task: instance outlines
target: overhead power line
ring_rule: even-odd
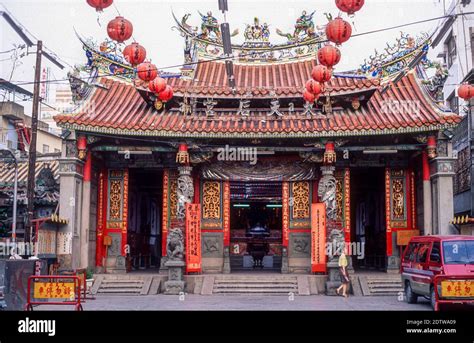
[[[406,27],[429,22],[457,16],[462,14],[450,14],[421,20],[393,26],[378,29],[364,32],[352,35],[352,37],[358,37]],[[174,65],[162,67],[157,67],[158,71],[162,70],[179,68],[188,66],[192,66],[212,62],[219,61],[234,60],[251,54],[247,54],[236,56],[223,56],[212,59],[202,61],[198,61]],[[118,76],[123,76],[133,74],[133,70],[121,73],[105,73],[97,76],[97,77]],[[56,83],[69,81],[68,77],[61,79],[38,81],[41,83]],[[314,43],[303,42],[293,45],[293,47],[301,47],[314,44]],[[18,86],[31,85],[35,82],[20,82],[15,84]],[[472,15],[474,12],[466,12],[461,15]],[[76,78],[83,81],[89,80],[88,76],[87,78]],[[317,42],[322,43],[328,42],[328,39]],[[269,49],[274,51],[278,49]]]

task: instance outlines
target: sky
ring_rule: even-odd
[[[134,38],[147,49],[148,57],[160,68],[183,63],[183,39],[173,27],[172,10],[179,19],[186,13],[192,14],[188,22],[194,26],[200,25],[199,11],[205,13],[210,10],[219,21],[223,22],[223,15],[218,9],[218,0],[207,1],[133,0],[115,0],[114,5],[99,14],[83,0],[0,0],[0,11],[6,9],[27,29],[31,36],[42,39],[45,46],[67,63],[65,69],[61,70],[43,58],[43,66],[51,66],[51,78],[62,80],[73,65],[85,63],[85,56],[81,44],[75,36],[74,29],[82,36],[94,38],[99,43],[107,37],[106,28],[109,21],[120,13],[134,24]],[[327,12],[335,16],[339,13],[334,0],[314,0],[310,1],[290,0],[228,0],[229,10],[227,17],[232,32],[237,27],[241,33],[232,43],[242,43],[245,25],[252,23],[255,16],[262,22],[268,22],[271,30],[270,40],[275,43],[280,43],[282,39],[274,32],[278,28],[285,32],[292,32],[296,20],[304,9],[309,12],[316,11],[315,24],[320,26],[328,22],[323,14]],[[342,17],[353,24],[353,33],[360,33],[426,19],[443,16],[443,0],[366,0],[363,9],[352,18]],[[387,43],[393,43],[403,29],[396,29],[352,38],[341,47],[342,59],[335,71],[355,70],[376,49],[382,52]],[[21,58],[12,73],[11,53],[1,53],[12,49],[14,45],[23,43],[16,33],[0,18],[0,77],[16,83],[29,82],[33,81],[35,58],[33,54]],[[416,36],[423,32],[431,32],[440,22],[432,21],[403,28],[404,32]],[[23,87],[31,91],[33,85],[24,85]],[[445,0],[447,7],[451,1]]]

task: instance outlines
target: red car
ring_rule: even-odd
[[[429,299],[433,308],[437,308],[437,299],[443,299],[447,301],[459,303],[472,303],[474,299],[474,236],[453,235],[449,236],[418,236],[411,239],[403,254],[401,265],[402,279],[408,303],[416,303],[418,297],[423,296]],[[435,291],[435,280],[438,287]]]

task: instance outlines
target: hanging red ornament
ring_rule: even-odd
[[[316,98],[315,94],[312,93],[307,90],[305,90],[303,94],[303,97],[306,102],[313,103],[316,99]]]
[[[178,152],[176,156],[176,163],[183,164],[189,164],[190,161],[188,149],[188,145],[183,143],[179,145]]]
[[[102,12],[103,10],[104,9],[112,5],[113,1],[114,0],[87,0],[87,2],[90,6],[95,8],[97,12]]]
[[[325,145],[325,151],[323,156],[323,160],[324,164],[332,164],[336,162],[337,156],[335,150],[335,146],[334,142],[330,141],[328,141]]]
[[[318,57],[319,63],[329,68],[331,68],[335,65],[339,63],[341,58],[341,54],[339,49],[331,45],[326,45],[318,50]]]
[[[143,62],[146,58],[146,51],[144,47],[139,44],[135,42],[125,47],[123,51],[123,55],[126,61],[132,65],[135,66]]]
[[[435,158],[437,155],[437,149],[436,136],[435,136],[432,135],[427,137],[427,148],[426,148],[428,156],[431,159]]]
[[[313,80],[313,79],[309,79],[311,80],[308,80],[305,86],[306,90],[311,93],[317,96],[322,93],[323,89],[323,86],[319,83]]]
[[[160,77],[156,77],[154,80],[149,83],[149,90],[156,94],[160,93],[166,89],[167,85],[166,80]]]
[[[166,90],[164,90],[158,94],[159,99],[163,101],[164,102],[166,102],[172,99],[173,97],[173,90],[171,86],[167,85],[165,89]]]
[[[336,6],[342,11],[347,13],[347,14],[352,16],[356,12],[360,10],[363,6],[365,1],[363,0],[336,0]]]
[[[133,26],[131,22],[123,17],[119,16],[109,22],[107,27],[107,31],[108,35],[111,39],[121,43],[131,38],[133,34]]]
[[[144,81],[150,81],[154,80],[157,76],[158,74],[157,67],[153,64],[149,62],[145,62],[138,65],[137,70],[137,77]]]
[[[326,35],[329,41],[333,42],[338,45],[348,41],[351,36],[352,32],[352,28],[350,24],[339,17],[329,22],[326,27]]]
[[[314,80],[322,84],[331,80],[332,76],[332,72],[330,69],[323,65],[318,65],[313,68],[311,75]]]
[[[468,84],[462,84],[458,89],[458,96],[466,101],[471,99],[474,95],[474,87]]]

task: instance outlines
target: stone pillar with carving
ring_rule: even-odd
[[[452,156],[452,146],[451,141],[444,139],[438,139],[436,156],[430,160],[431,187],[432,203],[432,234],[448,235],[458,233],[450,223],[454,215],[453,192],[454,163],[455,159]]]
[[[338,261],[338,256],[343,250],[345,246],[344,232],[342,228],[337,226],[336,221],[337,208],[336,207],[336,185],[335,170],[336,154],[334,148],[334,143],[329,141],[325,146],[325,151],[323,159],[324,164],[321,168],[321,177],[318,186],[318,194],[319,202],[326,204],[326,212],[327,246],[330,247],[327,262],[328,278],[326,284],[326,295],[336,295],[335,289],[340,286],[340,281]]]
[[[181,165],[178,168],[179,174],[177,182],[177,221],[173,223],[167,237],[167,261],[164,263],[168,270],[168,279],[165,283],[165,294],[179,294],[185,291],[184,272],[185,262],[184,258],[185,250],[185,229],[186,207],[186,203],[192,203],[194,194],[194,184],[191,176],[192,168],[190,165],[189,153],[186,144],[180,144],[176,159],[176,162]]]
[[[84,163],[79,157],[79,151],[75,133],[73,132],[67,139],[63,140],[62,156],[59,160],[60,192],[60,201],[59,216],[68,220],[68,224],[60,229],[57,240],[58,252],[58,261],[60,265],[60,269],[73,269],[81,267],[81,234],[82,212],[83,169]]]
[[[80,268],[87,268],[91,265],[93,265],[89,259],[89,234],[91,230],[91,191],[92,169],[92,153],[89,144],[89,140],[84,136],[79,136],[77,142],[78,152],[78,156],[84,163],[83,174],[82,197],[81,225],[80,234],[82,238],[80,241],[80,249],[81,253],[80,264]]]

